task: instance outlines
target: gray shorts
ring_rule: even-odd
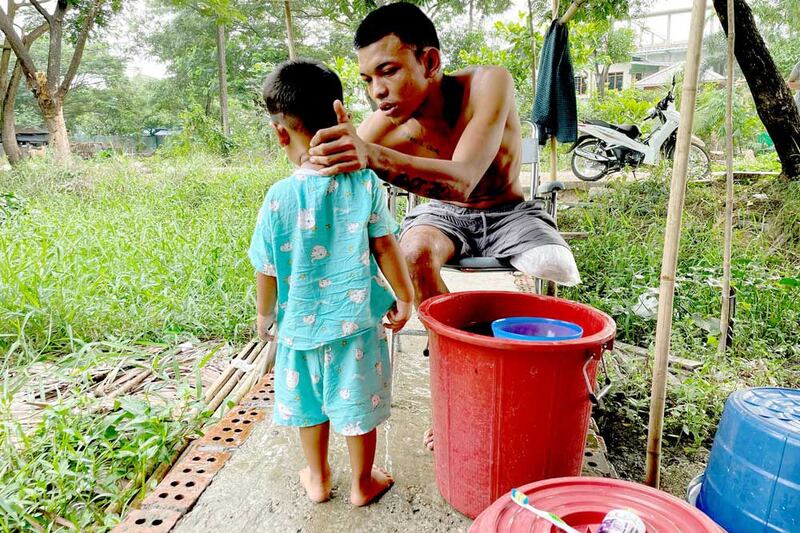
[[[555,244],[570,248],[558,232],[555,220],[544,210],[542,201],[526,201],[498,206],[488,209],[476,209],[460,207],[434,200],[428,203],[419,205],[409,212],[402,223],[401,240],[409,229],[419,226],[430,226],[439,230],[450,238],[455,244],[456,258],[465,257],[491,257],[499,259],[507,259],[536,247]]]

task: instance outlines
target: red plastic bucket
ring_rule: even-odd
[[[579,475],[591,411],[590,387],[594,387],[597,364],[605,349],[610,349],[615,333],[615,323],[609,316],[588,306],[560,299],[513,292],[482,291],[447,294],[428,299],[419,307],[419,316],[429,331],[436,484],[445,499],[459,511],[473,518],[510,489],[543,479]],[[483,330],[494,320],[514,316],[536,316],[573,322],[583,328],[584,337],[572,340],[531,342],[496,338],[468,331]]]
[[[567,477],[536,482],[521,488],[526,494],[534,507],[556,514],[568,524],[582,533],[596,532],[605,515],[613,509],[627,508],[633,510],[645,523],[647,533],[723,533],[722,529],[699,510],[664,492],[642,485],[625,481],[601,478]],[[512,501],[509,494],[505,494],[479,516],[469,529],[469,533],[550,533],[558,529]]]

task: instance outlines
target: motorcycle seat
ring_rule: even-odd
[[[587,120],[586,122],[589,124],[609,128],[615,130],[623,134],[632,139],[637,139],[641,133],[639,127],[636,125],[631,124],[621,125],[616,125],[600,120]]]

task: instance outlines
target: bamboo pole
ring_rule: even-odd
[[[209,388],[206,392],[204,398],[205,403],[208,404],[225,384],[237,369],[232,362],[238,359],[243,360],[249,355],[255,344],[255,341],[250,341],[245,346],[226,368]]]
[[[558,176],[557,159],[557,142],[555,136],[552,136],[550,140],[550,181],[556,181]],[[552,19],[554,20],[558,19],[559,7],[559,0],[552,0]],[[534,194],[537,192],[533,191],[530,193]]]
[[[725,219],[723,261],[722,304],[720,326],[720,338],[718,346],[718,352],[720,356],[724,356],[727,346],[727,337],[730,321],[731,262],[732,250],[733,216],[734,189],[733,168],[733,102],[735,58],[734,54],[735,38],[735,5],[733,0],[728,0],[727,5],[728,24],[727,49],[727,92],[725,126],[726,132],[726,165],[727,169]]]
[[[237,368],[228,381],[225,384],[207,404],[207,410],[215,412],[228,396],[233,389],[238,383],[241,378],[246,372]],[[249,353],[244,360],[247,364],[251,365],[261,351],[264,346],[264,343],[258,343]]]
[[[269,343],[261,349],[252,364],[253,368],[246,373],[240,380],[238,385],[228,397],[233,404],[238,404],[246,394],[250,392],[262,376],[266,374],[273,364],[277,348],[277,342],[274,341]],[[221,416],[225,406],[224,400],[217,409],[215,416]]]
[[[645,484],[655,487],[659,486],[660,463],[667,376],[668,368],[676,269],[681,229],[681,219],[685,197],[690,142],[696,102],[700,58],[705,20],[706,0],[694,0],[685,68],[679,129],[670,190],[670,198],[666,224],[659,297],[657,328],[649,420]]]
[[[588,0],[574,0],[568,8],[564,15],[560,19],[560,24],[567,24],[576,14],[579,9]],[[555,14],[554,19],[556,15]]]
[[[292,60],[296,59],[297,56],[295,46],[290,1],[288,0],[284,0],[284,8],[285,20],[287,32],[287,41],[289,52],[289,58]]]

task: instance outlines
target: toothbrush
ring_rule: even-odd
[[[580,533],[579,531],[571,527],[556,515],[536,508],[530,505],[528,497],[521,491],[515,488],[511,492],[511,499],[517,504],[533,513],[537,516],[549,522],[567,533]]]

